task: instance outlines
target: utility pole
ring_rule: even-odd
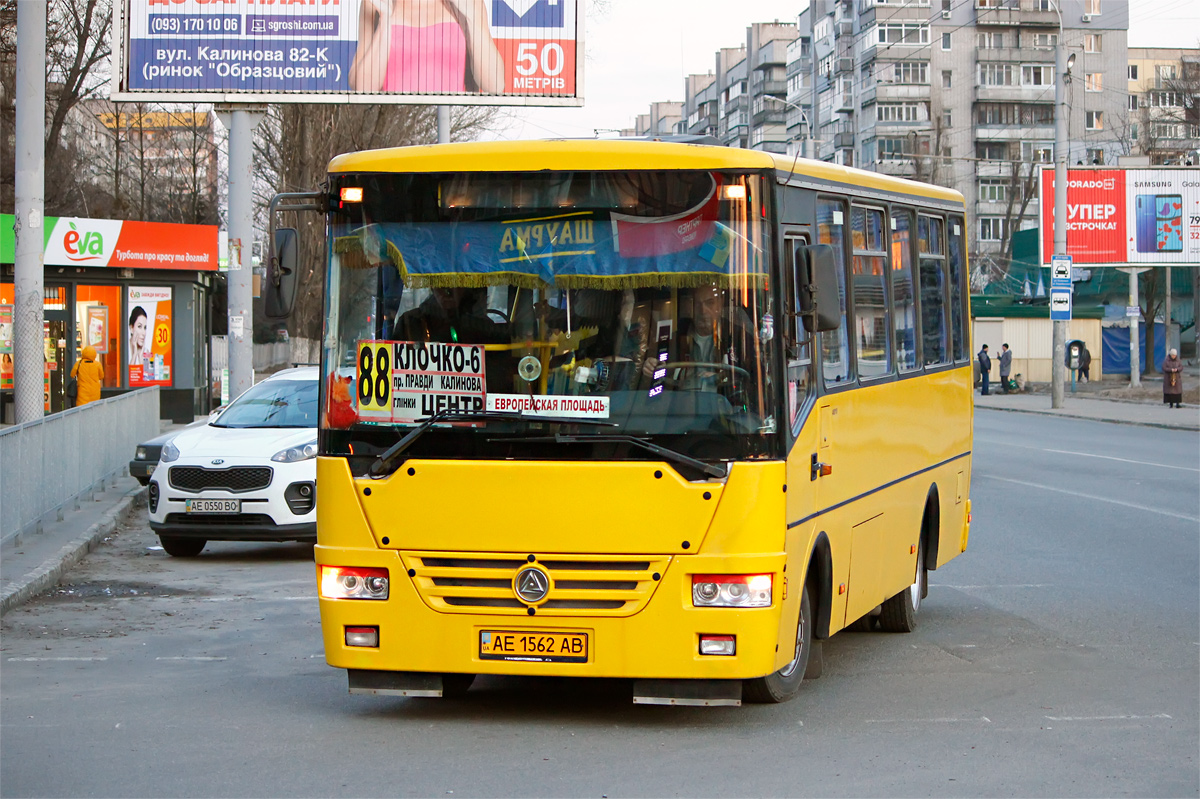
[[[15,100],[16,116],[15,141],[14,306],[14,388],[15,422],[19,424],[44,417],[44,271],[44,181],[47,0],[24,0],[17,4],[17,54]]]
[[[437,107],[437,126],[438,144],[450,143],[451,137],[450,106],[441,105]]]
[[[1066,256],[1067,252],[1067,203],[1068,187],[1067,164],[1067,121],[1066,82],[1075,57],[1068,58],[1060,15],[1060,31],[1056,59],[1055,104],[1055,140],[1054,255]],[[1056,320],[1052,322],[1053,336],[1052,365],[1052,409],[1063,408],[1066,369],[1066,340],[1069,321]]]
[[[218,116],[229,132],[228,224],[229,230],[229,270],[227,274],[229,397],[234,399],[253,385],[253,290],[252,257],[254,236],[253,219],[254,200],[253,179],[253,134],[265,115],[261,108],[238,105],[218,107]]]

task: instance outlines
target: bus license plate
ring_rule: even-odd
[[[216,514],[239,514],[241,510],[241,500],[233,499],[194,499],[186,501],[185,509],[187,513]]]
[[[481,659],[513,661],[586,663],[589,656],[588,633],[553,633],[505,630],[482,630],[480,634],[479,650]]]

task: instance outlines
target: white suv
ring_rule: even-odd
[[[166,552],[176,557],[198,556],[209,540],[315,542],[316,467],[319,370],[313,366],[280,371],[250,388],[204,425],[184,429],[162,448],[159,465],[154,471],[148,487],[149,519]]]

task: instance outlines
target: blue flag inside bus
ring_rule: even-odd
[[[708,207],[668,218],[634,217],[611,213],[599,221],[593,212],[570,212],[562,215],[506,221],[411,224],[381,223],[362,227],[353,235],[338,238],[334,247],[353,263],[355,254],[365,257],[367,267],[389,261],[397,267],[407,287],[516,285],[531,288],[588,288],[619,289],[652,286],[686,287],[710,283],[726,284],[733,275],[763,280],[767,266],[760,245],[707,215]]]

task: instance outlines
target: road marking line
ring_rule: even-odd
[[[933,723],[991,723],[990,719],[986,717],[970,718],[961,718],[948,717],[944,718],[906,719],[867,719],[864,723],[873,724],[891,724],[895,723],[906,724]]]
[[[108,657],[10,657],[7,662],[14,663],[38,663],[50,661],[66,662],[71,661],[85,661],[108,660]]]
[[[199,661],[203,662],[220,661],[226,661],[228,657],[222,656],[175,656],[173,657],[156,657],[155,661]]]
[[[1142,511],[1195,522],[1200,522],[1200,517],[1166,511],[1153,507],[1112,499],[1108,497],[1087,494],[1065,489],[1056,488],[1040,484],[992,475],[976,475],[982,479],[989,480],[996,480],[1068,495],[1079,498],[1105,502]]]
[[[1170,715],[1163,713],[1151,715],[1116,715],[1102,716],[1080,717],[1059,717],[1045,716],[1046,719],[1054,721],[1095,721],[1118,720],[1137,720],[1160,719],[1173,719]]]
[[[1038,588],[1053,587],[1054,584],[1019,584],[971,585],[939,584],[931,584],[931,587],[942,587],[960,590],[998,589],[1013,588]]]
[[[1110,460],[1133,464],[1154,466],[1162,468],[1173,469],[1195,472],[1200,472],[1200,469],[1196,468],[1170,465],[1154,462],[1150,462],[1097,454],[1054,449],[1043,449],[1042,451],[1054,453],[1073,455]]]

